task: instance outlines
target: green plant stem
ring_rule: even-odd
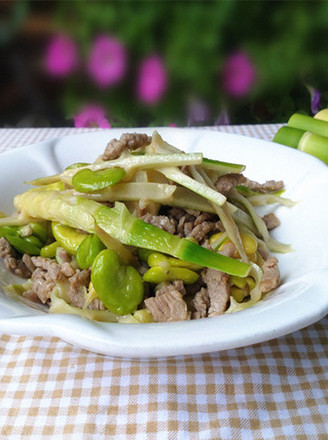
[[[290,118],[288,122],[288,126],[294,128],[299,129],[304,131],[308,131],[315,134],[328,137],[328,122],[305,115],[294,113]]]
[[[328,138],[313,133],[307,132],[302,137],[299,143],[298,150],[305,152],[314,156],[321,160],[328,165]]]
[[[286,126],[279,128],[273,139],[273,142],[288,146],[294,148],[298,148],[298,147],[300,140],[304,134],[304,130],[294,128]]]

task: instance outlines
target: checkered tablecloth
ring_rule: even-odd
[[[22,337],[0,334],[0,440],[40,439],[79,440],[83,439],[154,440],[286,439],[328,439],[328,321],[326,317],[318,323],[284,337],[248,347],[208,354],[155,360],[127,360],[102,356],[73,347],[56,338]],[[83,131],[82,129],[0,129],[0,152],[49,138]],[[270,140],[279,125],[225,126],[216,129]]]

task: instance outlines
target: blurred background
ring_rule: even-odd
[[[0,5],[0,127],[76,126],[80,127],[188,126],[285,122],[293,112],[298,111],[311,115],[328,104],[328,2],[322,1],[134,1],[11,1],[1,0]]]

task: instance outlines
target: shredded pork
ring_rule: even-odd
[[[126,133],[121,136],[119,140],[113,139],[109,142],[102,156],[102,160],[106,161],[116,159],[126,150],[135,150],[149,144],[152,138],[145,134],[137,133]]]
[[[71,305],[80,308],[84,308],[86,299],[85,294],[90,282],[90,270],[83,270],[75,269],[68,260],[60,264],[51,259],[39,257],[31,257],[31,263],[34,267],[31,277],[32,285],[30,289],[24,292],[24,296],[31,299],[33,298],[38,300],[44,304],[49,303],[52,291],[57,283],[61,283],[67,286],[65,300]],[[97,302],[92,302],[89,308],[103,309]],[[65,253],[62,253],[62,259],[68,259],[69,255]]]
[[[161,322],[182,321],[190,319],[190,313],[188,310],[187,305],[183,298],[183,295],[177,286],[171,283],[164,283],[161,287],[156,293],[155,297],[151,297],[145,300],[145,305],[152,315],[156,322]]]
[[[255,192],[262,193],[267,193],[279,191],[283,188],[285,182],[281,181],[269,180],[263,183],[259,183],[255,181],[246,178],[243,174],[231,173],[223,176],[219,177],[215,184],[216,189],[221,193],[225,195],[228,195],[230,191],[238,185],[244,186]]]
[[[274,213],[270,213],[263,216],[263,219],[268,230],[272,230],[280,225],[280,220],[278,219]]]
[[[259,284],[260,289],[262,293],[266,293],[278,287],[280,283],[280,274],[278,265],[278,261],[276,257],[271,257],[262,265],[263,274],[262,278]]]

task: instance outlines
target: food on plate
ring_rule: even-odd
[[[290,246],[276,241],[269,232],[281,223],[272,211],[260,217],[256,210],[258,206],[282,205],[292,206],[294,202],[282,196],[285,184],[281,181],[269,180],[264,183],[253,182],[243,174],[246,166],[204,158],[202,153],[185,153],[169,144],[155,131],[152,136],[138,133],[127,133],[109,142],[102,155],[92,163],[77,163],[69,166],[59,174],[38,178],[31,182],[32,188],[14,198],[15,214],[0,218],[0,254],[7,269],[27,281],[5,287],[9,295],[18,294],[30,304],[37,303],[46,305],[51,313],[71,313],[95,320],[124,323],[164,322],[206,318],[239,311],[253,305],[280,284],[278,260],[272,253],[290,251]]]

